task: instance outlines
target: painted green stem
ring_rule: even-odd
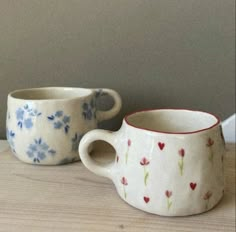
[[[127,195],[124,184],[123,186],[124,197],[126,200]]]
[[[145,170],[147,169],[146,168],[144,165],[144,183],[146,187],[147,185],[147,181],[149,176],[149,172]]]
[[[172,204],[172,203],[169,199],[168,197],[167,199],[167,206],[168,210],[169,210]]]
[[[209,148],[210,150],[209,161],[213,163],[213,152],[211,147]]]
[[[205,209],[207,210],[208,209],[209,199],[208,199],[206,203]]]
[[[183,171],[184,165],[183,158],[182,156],[181,160],[179,160],[178,164],[180,172],[181,177],[183,175]]]
[[[128,159],[129,147],[128,149],[127,147],[127,151],[125,157],[125,162],[127,165]]]

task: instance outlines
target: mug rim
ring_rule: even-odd
[[[49,86],[45,87],[37,87],[21,89],[17,89],[10,92],[9,91],[8,97],[9,97],[15,100],[28,101],[62,101],[75,99],[79,98],[83,98],[88,96],[92,94],[92,89],[90,88],[71,87],[56,86]],[[13,95],[15,94],[22,93],[30,91],[52,91],[54,90],[63,92],[64,91],[68,91],[79,90],[88,91],[88,93],[84,94],[81,96],[66,97],[56,98],[41,98],[33,99],[35,98],[17,97]]]
[[[162,134],[182,135],[194,134],[205,131],[209,130],[215,127],[221,123],[221,121],[220,117],[208,112],[200,110],[196,110],[184,108],[150,108],[152,109],[147,109],[139,110],[132,112],[128,114],[124,117],[124,120],[127,125],[136,129],[138,129],[146,131],[154,132]],[[164,110],[177,111],[182,111],[195,112],[204,113],[214,117],[216,119],[216,123],[213,124],[213,125],[202,129],[190,131],[188,132],[167,132],[159,130],[149,129],[144,127],[138,126],[135,125],[129,122],[128,119],[129,117],[138,113],[148,112],[157,111],[166,111]]]

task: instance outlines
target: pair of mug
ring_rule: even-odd
[[[7,132],[8,141],[14,154],[24,162],[42,164],[60,164],[74,161],[79,159],[77,150],[79,144],[79,154],[82,162],[88,169],[97,174],[112,179],[121,198],[134,207],[151,213],[168,216],[183,216],[201,213],[214,207],[222,199],[224,188],[223,163],[224,149],[224,141],[219,118],[211,114],[205,112],[181,109],[160,109],[139,111],[126,116],[120,130],[116,132],[95,129],[98,121],[110,118],[116,114],[121,108],[121,101],[119,95],[111,89],[92,90],[75,88],[42,88],[27,90],[16,91],[8,95]],[[89,152],[92,143],[97,140],[103,140],[111,144],[116,149],[116,156],[113,162],[107,165],[100,165],[90,157]],[[104,93],[111,95],[114,99],[114,105],[112,109],[106,112],[98,111],[96,107],[96,99]]]

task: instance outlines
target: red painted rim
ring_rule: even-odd
[[[124,119],[125,123],[130,126],[137,129],[154,132],[165,134],[193,134],[208,130],[215,127],[215,126],[219,125],[221,121],[219,117],[211,113],[210,113],[203,111],[187,109],[176,108],[163,108],[159,109],[146,109],[133,112],[125,116]],[[136,126],[128,122],[128,118],[133,115],[139,113],[155,111],[166,111],[164,110],[181,111],[186,111],[195,112],[204,113],[213,116],[217,121],[216,123],[209,127],[199,130],[192,131],[188,132],[166,132],[157,130],[153,130],[141,127]]]

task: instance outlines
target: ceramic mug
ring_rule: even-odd
[[[119,94],[113,90],[109,89],[93,89],[75,88],[53,87],[47,87],[43,88],[37,88],[12,91],[8,96],[8,106],[6,128],[7,126],[7,138],[11,148],[16,157],[27,163],[49,165],[53,165],[62,164],[79,160],[78,149],[79,142],[83,135],[90,130],[96,128],[98,122],[111,118],[117,114],[121,107],[121,100]],[[110,95],[114,100],[114,106],[109,111],[99,111],[96,106],[97,99],[105,95]]]
[[[122,199],[131,205],[139,209],[155,214],[167,216],[181,216],[198,214],[211,209],[219,202],[223,195],[224,183],[223,168],[224,142],[219,119],[211,114],[205,112],[177,109],[158,109],[132,113],[124,118],[122,126],[120,130],[114,133],[103,130],[94,130],[87,133],[80,142],[79,149],[82,162],[89,170],[99,175],[110,178],[114,183],[118,193]],[[106,165],[100,165],[90,157],[88,150],[89,145],[95,140],[103,140],[111,144],[116,149],[116,157],[113,162]]]

